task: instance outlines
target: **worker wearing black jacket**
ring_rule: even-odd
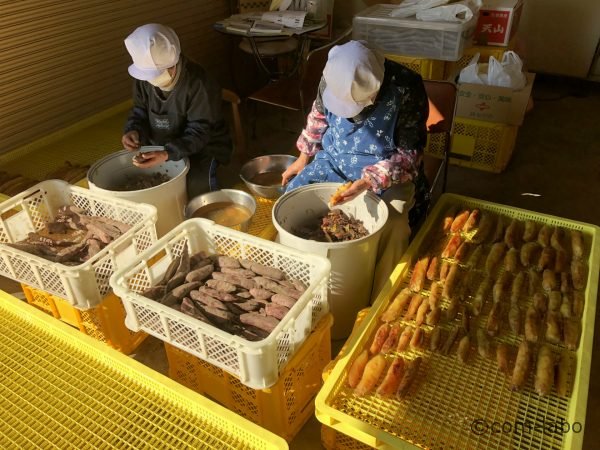
[[[216,169],[219,164],[228,164],[232,151],[232,143],[227,124],[222,114],[221,88],[206,70],[181,54],[179,39],[171,28],[158,24],[147,24],[138,28],[125,39],[125,45],[134,62],[128,69],[130,75],[136,79],[133,94],[133,106],[124,129],[122,144],[126,149],[134,151],[143,145],[163,145],[165,150],[145,152],[143,161],[133,163],[140,167],[150,168],[168,160],[179,160],[187,157],[190,161],[190,169],[187,176],[187,189],[189,198],[205,192],[217,189]]]

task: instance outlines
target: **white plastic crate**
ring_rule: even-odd
[[[327,298],[327,282],[332,267],[326,258],[297,250],[216,224],[210,220],[197,218],[185,221],[165,235],[139,257],[138,261],[118,271],[111,277],[110,284],[123,301],[127,314],[125,325],[133,331],[142,330],[162,340],[220,368],[239,378],[241,383],[253,389],[264,389],[276,383],[280,372],[319,321],[329,310]],[[209,254],[222,254],[241,259],[247,259],[282,270],[288,278],[299,279],[309,287],[268,337],[260,341],[252,342],[226,332],[183,313],[140,295],[144,290],[160,281],[170,262],[182,253],[185,245],[191,254],[203,251]]]
[[[417,20],[415,17],[403,18],[397,18],[390,15],[397,6],[390,4],[378,4],[368,8],[354,16],[353,23],[353,39],[367,41],[369,45],[380,50],[385,53],[450,61],[458,61],[462,56],[464,48],[470,46],[477,21],[476,14],[470,21],[463,23],[435,22]]]
[[[98,306],[110,290],[109,279],[116,269],[135,259],[138,254],[149,247],[157,238],[155,228],[157,216],[156,208],[152,206],[114,198],[79,187],[71,185],[61,180],[47,180],[36,185],[0,204],[0,275],[39,289],[62,298],[78,309],[85,310]],[[82,209],[89,215],[104,217],[129,224],[132,228],[86,262],[77,266],[69,266],[53,262],[38,256],[1,244],[17,242],[27,237],[28,233],[37,231],[43,228],[47,222],[53,220],[59,207],[66,205],[73,205]]]

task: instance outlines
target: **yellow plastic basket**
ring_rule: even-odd
[[[508,164],[512,155],[516,140],[519,126],[515,126],[456,117],[454,117],[450,151],[450,163],[461,166],[497,173],[504,171]],[[443,157],[443,151],[439,156]]]
[[[349,436],[343,434],[328,426],[322,425],[321,428],[321,445],[327,450],[367,450],[372,448],[368,445],[363,443]]]
[[[349,436],[345,435],[334,429],[325,425],[321,425],[321,445],[327,450],[365,450],[371,447]],[[357,317],[355,321],[351,335],[346,341],[340,350],[336,358],[328,363],[323,370],[322,375],[323,381],[326,381],[337,363],[348,351],[348,345],[354,333],[359,329],[360,325],[369,312],[371,308],[364,308],[357,313]]]
[[[432,59],[420,58],[409,56],[405,56],[389,54],[386,54],[385,57],[390,60],[398,63],[408,68],[421,75],[422,78],[428,80],[443,80],[445,71],[445,61]]]
[[[148,335],[143,332],[134,332],[125,327],[125,310],[120,298],[112,293],[108,294],[98,306],[84,311],[76,309],[63,299],[35,288],[21,284],[22,288],[28,303],[64,322],[76,328],[81,332],[90,336],[97,340],[105,343],[111,347],[126,354],[132,353],[144,340]]]
[[[361,442],[380,449],[414,448],[549,449],[582,449],[591,363],[589,356],[592,350],[600,260],[600,229],[596,226],[561,218],[451,194],[443,194],[426,222],[410,246],[361,325],[348,344],[349,351],[335,366],[316,399],[316,417],[324,424]],[[406,399],[383,399],[373,394],[360,398],[354,396],[346,381],[348,369],[360,351],[368,344],[379,325],[379,318],[396,292],[405,286],[411,275],[410,270],[416,260],[431,250],[437,229],[446,211],[456,205],[470,209],[477,208],[504,216],[582,231],[590,253],[587,261],[589,272],[585,293],[585,307],[582,320],[583,328],[578,350],[572,354],[576,360],[576,373],[570,391],[570,398],[558,397],[554,389],[549,396],[541,397],[532,390],[533,376],[531,370],[523,391],[511,391],[506,377],[497,370],[495,361],[483,359],[472,349],[469,364],[461,364],[454,355],[446,356],[427,350],[407,352],[407,356],[422,355],[423,361],[417,380]],[[577,428],[579,432],[560,433],[543,431],[546,425],[556,426],[562,421]],[[492,432],[489,427],[481,432],[480,424],[491,426],[497,424],[511,428],[511,432]],[[512,333],[501,337],[502,341],[514,345],[519,339]]]
[[[279,380],[276,384],[265,390],[256,390],[243,385],[239,379],[223,370],[169,344],[164,344],[169,364],[169,376],[176,381],[218,402],[233,411],[289,441],[293,439],[314,412],[314,398],[321,386],[321,372],[331,358],[330,332],[333,319],[332,314],[327,314],[321,320],[302,346],[281,373]]]
[[[3,448],[120,449],[128,448],[159,449],[288,449],[287,443],[283,439],[122,354],[54,319],[0,290],[0,384],[0,439]]]

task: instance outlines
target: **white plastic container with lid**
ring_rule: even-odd
[[[360,239],[342,242],[319,242],[302,238],[294,234],[295,230],[325,215],[329,211],[328,200],[340,185],[339,183],[320,183],[304,186],[283,195],[275,204],[272,211],[273,223],[278,232],[277,241],[289,247],[327,257],[331,264],[331,274],[328,287],[328,296],[330,309],[334,317],[334,323],[332,329],[332,339],[348,338],[354,324],[357,312],[369,305],[376,261],[378,245],[382,230],[388,218],[388,208],[384,201],[371,192],[366,192],[350,201],[335,207],[340,209],[345,213],[361,221],[370,234]]]
[[[176,161],[167,161],[149,169],[137,168],[132,162],[133,152],[125,150],[111,154],[95,162],[88,171],[88,181],[90,190],[104,193],[115,197],[137,202],[150,204],[156,207],[158,215],[156,226],[157,236],[162,236],[184,220],[184,211],[187,203],[186,180],[186,175],[189,169],[189,163],[187,159]],[[159,185],[145,189],[123,191],[117,189],[125,183],[129,177],[133,177],[141,175],[151,175],[156,173],[170,176],[170,180]],[[151,150],[147,146],[145,150]]]
[[[425,21],[418,20],[414,17],[403,18],[393,17],[391,14],[398,5],[386,4],[378,4],[368,8],[354,16],[353,23],[353,39],[367,41],[370,46],[376,48],[385,53],[406,56],[410,56],[449,61],[457,61],[462,57],[464,48],[468,48],[471,44],[477,21],[476,15],[466,22],[460,23]]]

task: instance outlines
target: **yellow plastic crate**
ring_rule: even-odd
[[[321,445],[327,450],[366,450],[371,448],[371,447],[349,436],[345,435],[326,425],[321,425]],[[354,333],[358,330],[360,325],[369,312],[371,308],[364,308],[357,313],[357,317],[350,336],[343,345],[335,359],[326,365],[322,373],[322,378],[325,382],[338,361],[348,352],[348,345]]]
[[[353,335],[357,330],[365,317],[366,317],[370,310],[370,307],[360,310],[357,314],[357,316],[350,335],[344,343],[338,353],[336,357],[327,364],[323,370],[322,375],[323,381],[326,381],[331,372],[339,360],[347,353],[348,349],[348,344],[353,336]]]
[[[0,439],[3,448],[118,449],[132,448],[143,449],[262,449],[266,450],[287,449],[287,443],[282,439],[151,369],[56,320],[4,292],[0,291],[0,411]]]
[[[348,345],[349,351],[335,366],[316,399],[316,415],[319,421],[341,433],[378,449],[422,448],[487,449],[582,449],[583,432],[543,433],[543,426],[560,424],[563,420],[584,430],[591,365],[591,358],[600,262],[600,228],[592,225],[452,194],[443,194],[391,276],[391,283],[384,288]],[[555,390],[543,398],[533,391],[534,370],[530,372],[523,391],[512,391],[505,376],[497,370],[495,361],[483,359],[472,348],[469,364],[461,364],[455,356],[445,356],[427,349],[407,352],[409,358],[416,354],[423,356],[420,372],[410,394],[404,399],[382,399],[375,395],[357,398],[347,386],[347,372],[356,356],[368,344],[379,325],[379,317],[387,308],[394,294],[407,285],[415,261],[444,241],[435,238],[445,212],[453,206],[490,211],[498,215],[523,221],[529,219],[549,225],[582,231],[589,254],[587,261],[589,270],[585,293],[585,306],[582,319],[582,333],[578,350],[574,353],[576,375],[572,380],[569,398],[557,397]],[[514,432],[498,433],[479,429],[479,424],[509,424]],[[500,339],[514,346],[519,340],[513,333],[502,335]]]
[[[321,372],[331,358],[330,330],[333,320],[332,314],[327,314],[320,321],[299,350],[283,369],[276,384],[267,389],[255,390],[244,385],[235,377],[217,367],[166,343],[165,347],[169,365],[169,376],[174,380],[218,402],[233,411],[289,441],[293,439],[314,412],[314,398],[321,386]]]
[[[390,60],[398,63],[408,68],[421,75],[422,78],[428,80],[443,80],[445,72],[445,61],[439,60],[411,57],[413,56],[405,56],[390,54],[386,54],[385,57]]]
[[[323,425],[321,427],[321,445],[327,450],[370,450],[372,447],[342,433],[341,433],[330,427]]]
[[[469,119],[454,117],[450,150],[450,163],[460,166],[497,173],[504,171],[510,160],[514,149],[519,127],[515,126]],[[433,156],[442,157],[444,153],[432,147],[431,150],[439,153]]]
[[[424,153],[438,158],[443,158],[445,146],[447,141],[448,137],[447,133],[443,133],[427,133],[427,141],[426,145],[424,149]]]
[[[134,332],[125,327],[125,319],[126,313],[120,298],[112,293],[108,294],[98,306],[84,311],[76,309],[63,299],[35,288],[22,284],[22,288],[28,303],[64,322],[76,328],[81,332],[118,350],[125,354],[130,354],[140,345],[147,336],[145,332]]]

